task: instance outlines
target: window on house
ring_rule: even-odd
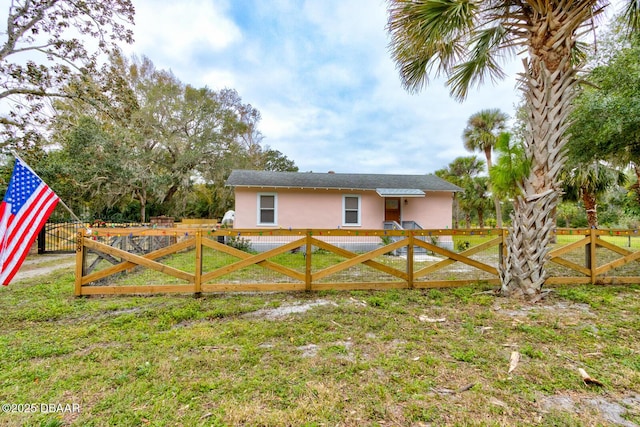
[[[343,225],[360,225],[360,196],[343,196]]]
[[[258,224],[272,225],[276,224],[276,194],[258,194]]]

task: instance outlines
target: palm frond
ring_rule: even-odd
[[[591,46],[587,43],[578,40],[575,44],[571,52],[571,62],[574,66],[578,66],[585,63],[587,59]]]
[[[526,158],[526,151],[522,142],[511,138],[511,134],[507,132],[502,132],[497,139],[495,149],[498,156],[496,164],[489,172],[492,184],[493,191],[503,196],[513,197],[520,194],[520,188],[519,184],[525,177],[529,175],[531,168],[531,159]]]
[[[473,28],[477,5],[475,1],[469,0],[390,0],[388,27],[391,36],[390,49],[401,75],[403,86],[411,92],[417,92],[428,82],[429,74],[435,70],[435,74],[446,73],[457,63],[465,50],[468,42],[467,38]]]
[[[623,14],[624,18],[627,23],[629,31],[632,32],[636,32],[640,31],[640,0],[627,0],[624,10]]]
[[[504,78],[505,74],[498,60],[501,58],[501,51],[505,49],[505,46],[514,46],[510,41],[510,34],[501,24],[493,27],[482,29],[477,34],[471,41],[472,48],[469,52],[467,60],[455,66],[452,74],[448,81],[451,88],[451,93],[457,100],[463,100],[466,96],[470,87],[480,85],[488,78],[493,82]],[[506,48],[510,50],[514,48]]]

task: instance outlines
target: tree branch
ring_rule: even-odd
[[[48,92],[45,90],[40,89],[40,90],[25,88],[14,88],[0,92],[0,99],[2,99],[14,95],[32,95],[42,97],[51,97],[72,99],[77,97],[72,95],[58,92]]]
[[[16,26],[15,22],[17,19],[18,15],[10,13],[7,19],[7,41],[2,49],[0,49],[0,60],[4,59],[8,56],[14,53],[15,47],[17,42],[27,31],[31,29],[44,18],[44,12],[54,6],[59,0],[51,0],[48,2],[43,2],[35,15],[27,24],[17,27],[21,29],[15,33]],[[25,1],[24,12],[29,12],[31,0]]]

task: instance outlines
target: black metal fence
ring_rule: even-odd
[[[38,235],[38,254],[51,253],[71,253],[75,252],[76,246],[76,237],[79,230],[85,227],[85,224],[75,223],[55,223],[47,222]]]
[[[77,231],[89,228],[94,228],[98,230],[115,227],[119,228],[149,226],[149,224],[135,223],[109,223],[101,222],[97,224],[70,222],[47,222],[38,235],[38,254],[53,253],[74,253],[76,250]]]

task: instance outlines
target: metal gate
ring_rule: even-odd
[[[85,224],[67,222],[59,223],[47,222],[38,235],[38,254],[51,253],[74,253],[76,249],[76,244],[77,234],[79,230],[84,228]]]
[[[89,223],[67,222],[51,222],[46,223],[38,235],[38,243],[37,245],[39,254],[50,253],[73,253],[76,251],[77,235],[78,231],[88,228],[96,229],[96,231],[105,230],[111,228],[149,227],[150,224],[129,222],[111,222],[97,221],[90,225]]]

